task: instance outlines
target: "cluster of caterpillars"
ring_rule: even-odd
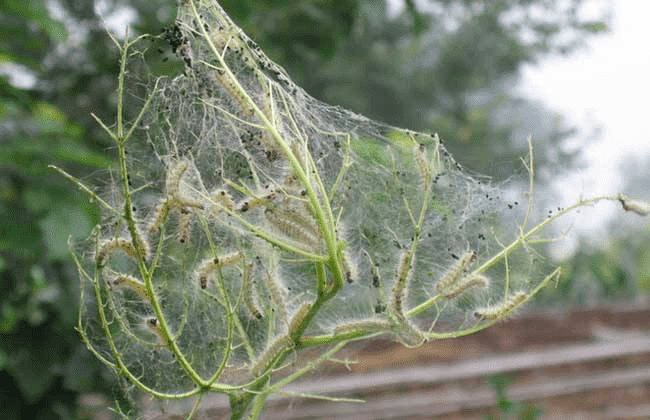
[[[227,219],[229,214],[245,218],[257,210],[269,226],[266,231],[279,235],[304,248],[315,251],[320,249],[322,240],[319,228],[312,214],[303,189],[298,188],[298,182],[290,175],[282,186],[274,189],[267,187],[260,196],[251,195],[235,201],[226,188],[218,188],[208,193],[204,192],[199,173],[189,157],[174,160],[168,160],[163,193],[145,223],[136,224],[136,239],[129,233],[99,242],[95,256],[96,267],[101,270],[107,268],[108,285],[112,288],[130,290],[145,301],[151,302],[152,298],[144,282],[135,275],[115,272],[109,263],[112,255],[117,252],[125,255],[134,261],[152,261],[152,247],[148,240],[153,239],[163,240],[165,226],[172,215],[177,214],[176,227],[176,239],[181,244],[187,244],[190,236],[192,222],[199,217]],[[243,250],[235,250],[217,255],[211,255],[198,261],[194,271],[197,284],[202,291],[208,288],[221,269],[240,267],[241,277],[241,305],[252,319],[263,319],[265,311],[260,306],[258,288],[253,277],[260,264],[254,260],[247,259]],[[284,295],[287,291],[268,272],[265,285],[270,297],[270,302],[282,323],[289,325]],[[155,317],[147,317],[144,321],[144,326],[158,337],[161,344],[169,343],[164,337],[158,321]],[[304,315],[305,309],[300,307],[298,312]],[[260,217],[249,217],[259,223]]]
[[[379,287],[381,296],[375,310],[377,314],[383,313],[386,308],[382,302],[388,303],[388,319],[378,317],[339,324],[334,329],[334,335],[363,332],[368,333],[389,332],[407,346],[417,346],[426,340],[426,334],[409,319],[405,305],[411,279],[415,265],[415,251],[420,230],[416,227],[412,246],[402,250],[398,260],[390,296],[386,299],[383,295],[379,273],[370,256],[366,253],[370,261],[373,287]],[[459,257],[454,256],[455,261],[433,286],[435,299],[453,300],[473,289],[487,289],[490,285],[489,277],[477,270],[470,271],[471,265],[477,260],[476,251],[468,250]],[[437,136],[433,137],[433,153],[422,144],[417,143],[413,135],[410,135],[415,144],[412,150],[413,162],[419,173],[422,190],[432,188],[433,180],[443,173],[443,165],[440,155],[440,141]],[[529,295],[523,291],[510,292],[499,304],[476,309],[474,315],[478,321],[492,321],[505,318],[528,299]]]

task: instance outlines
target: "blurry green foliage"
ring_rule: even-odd
[[[611,228],[617,232],[604,247],[602,243],[594,243],[592,239],[585,238],[577,248],[576,254],[563,263],[563,273],[556,287],[542,291],[538,300],[538,304],[561,304],[565,302],[587,305],[603,301],[622,300],[628,300],[638,296],[650,294],[650,251],[647,245],[650,241],[650,231],[647,226],[643,229],[629,227],[617,225]]]
[[[84,197],[47,169],[48,163],[87,168],[106,168],[111,163],[104,153],[87,142],[83,128],[67,116],[65,111],[48,98],[53,86],[38,87],[39,78],[48,55],[57,44],[65,41],[67,34],[63,25],[51,17],[42,1],[4,1],[0,18],[0,64],[22,65],[13,72],[26,72],[35,81],[24,87],[10,83],[10,77],[0,77],[0,384],[0,418],[7,419],[21,418],[28,419],[74,418],[78,392],[106,388],[98,364],[90,357],[73,330],[76,321],[79,295],[74,272],[68,261],[67,239],[70,231],[77,240],[86,236],[97,219],[96,211]]]
[[[496,407],[498,411],[498,416],[489,415],[485,416],[486,420],[535,420],[540,418],[543,413],[543,410],[533,405],[514,402],[507,395],[508,387],[515,378],[505,374],[498,374],[489,377],[487,381],[490,386],[494,389],[496,396]]]

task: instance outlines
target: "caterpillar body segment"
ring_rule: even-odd
[[[169,214],[172,204],[172,202],[165,196],[158,204],[155,208],[150,218],[150,220],[147,226],[147,231],[151,234],[156,233],[165,222]]]
[[[335,326],[334,331],[334,335],[343,335],[349,333],[353,333],[361,331],[369,333],[373,333],[385,331],[390,331],[390,325],[387,321],[383,320],[376,319],[370,319],[368,320],[364,320],[349,322],[343,324],[339,324]]]
[[[182,239],[189,239],[185,235],[185,231],[191,223],[191,219],[195,210],[203,210],[206,206],[205,202],[193,194],[189,195],[187,189],[183,190],[182,180],[184,176],[189,176],[187,173],[190,168],[190,162],[184,158],[179,160],[174,164],[170,165],[165,182],[165,195],[162,197],[149,218],[146,229],[148,233],[152,234],[158,231],[162,225],[166,222],[171,212],[175,210],[180,212],[179,232],[178,235],[179,241],[184,242]]]
[[[405,298],[407,285],[411,272],[413,261],[412,250],[406,250],[401,255],[399,260],[396,279],[392,291],[392,295],[391,304],[394,315],[401,319],[404,318],[403,309],[403,301]]]
[[[121,250],[127,255],[133,258],[137,258],[137,251],[135,247],[132,242],[128,239],[121,237],[119,237],[103,241],[99,246],[99,249],[95,257],[96,263],[98,267],[104,266],[106,260],[110,254],[116,250]]]
[[[359,275],[357,265],[353,261],[344,249],[341,254],[341,264],[343,268],[346,279],[348,283],[352,283],[359,280]]]
[[[527,299],[528,295],[525,291],[517,291],[512,294],[501,303],[497,305],[478,309],[474,313],[475,317],[480,320],[489,320],[489,321],[502,319],[509,315]]]
[[[255,363],[250,368],[251,373],[257,377],[261,376],[266,370],[268,365],[272,363],[282,352],[288,348],[293,347],[293,341],[289,336],[285,335],[277,338],[266,348]]]
[[[466,276],[459,281],[455,284],[441,292],[441,295],[448,299],[453,299],[459,296],[467,290],[473,288],[486,288],[489,286],[490,282],[489,278],[481,273]]]
[[[167,174],[165,188],[167,195],[171,197],[175,197],[179,195],[179,185],[182,177],[187,170],[189,165],[188,161],[185,159],[181,159],[171,166]]]
[[[256,208],[266,206],[271,203],[270,199],[264,197],[259,198],[246,198],[237,203],[235,207],[238,211],[243,213]]]
[[[192,212],[181,208],[180,214],[178,230],[177,235],[178,241],[183,244],[187,243],[189,239],[193,220]]]
[[[202,289],[206,289],[208,278],[212,272],[219,268],[236,264],[240,262],[244,259],[244,254],[240,251],[235,251],[228,254],[220,255],[216,257],[210,257],[203,260],[199,265],[197,269],[197,273],[199,280],[199,284]]]
[[[113,287],[123,288],[127,288],[131,290],[143,298],[149,300],[150,298],[142,281],[131,275],[125,274],[120,274],[116,276],[116,277],[109,281],[109,285]]]
[[[423,344],[426,340],[426,338],[421,330],[416,326],[408,320],[403,319],[397,324],[392,326],[393,333],[396,337],[398,341],[407,347],[417,347]]]
[[[298,207],[294,207],[287,205],[284,207],[277,207],[273,210],[279,211],[282,217],[292,221],[296,224],[305,229],[308,234],[315,238],[319,238],[322,236],[319,228],[315,220],[310,213],[308,213],[306,209]]]
[[[289,332],[291,333],[297,329],[304,320],[311,306],[309,303],[302,303],[293,315],[290,322],[289,327]]]
[[[286,212],[276,207],[274,208],[267,208],[264,212],[265,217],[276,230],[287,237],[306,246],[310,249],[318,249],[320,246],[321,238],[313,235],[313,234],[296,220],[291,218]]]
[[[138,225],[135,225],[135,244],[139,252],[141,257],[145,260],[149,260],[151,256],[151,246],[149,241],[146,236],[143,235]]]
[[[258,294],[252,278],[253,263],[245,264],[242,280],[242,289],[244,306],[251,317],[258,320],[263,318],[263,314],[260,308]]]
[[[177,161],[175,164],[171,165],[166,177],[165,188],[166,197],[162,200],[166,200],[169,207],[184,207],[202,209],[205,207],[202,201],[194,197],[188,196],[189,188],[183,188],[186,184],[182,183],[183,178],[189,176],[188,171],[190,168],[190,163],[188,159],[184,158]],[[195,167],[191,166],[195,176],[199,176]]]
[[[269,293],[273,311],[274,308],[278,313],[278,319],[284,324],[288,324],[288,315],[286,303],[286,290],[282,284],[276,279],[277,273],[272,274],[267,271],[265,278],[265,285]]]
[[[471,263],[476,260],[476,253],[473,251],[468,251],[463,254],[452,266],[438,282],[436,283],[435,288],[438,294],[445,296],[450,288],[455,288],[455,284],[459,281]]]
[[[216,215],[220,213],[222,207],[232,211],[236,206],[227,190],[220,188],[211,192],[209,196],[211,202],[214,203],[213,208],[213,213]]]

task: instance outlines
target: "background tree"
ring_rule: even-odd
[[[85,236],[98,217],[85,197],[45,169],[50,162],[91,178],[100,176],[95,170],[110,165],[107,139],[90,117],[91,111],[108,120],[115,106],[116,55],[103,24],[131,18],[132,32],[157,34],[174,20],[175,2],[142,0],[101,2],[92,0],[26,1],[5,0],[0,6],[0,63],[6,76],[0,79],[0,330],[0,379],[6,390],[0,393],[0,418],[72,418],[78,392],[107,388],[101,373],[72,330],[76,316],[77,280],[67,259],[66,238],[71,230],[78,239]],[[582,21],[579,11],[585,0],[531,2],[524,0],[486,2],[437,0],[418,3],[407,1],[402,12],[388,17],[388,2],[359,0],[335,1],[228,0],[222,4],[257,42],[315,97],[397,125],[439,132],[464,164],[480,171],[493,152],[503,159],[522,152],[510,147],[517,123],[502,114],[515,103],[508,91],[521,66],[550,54],[571,52],[590,35],[607,29],[603,21]],[[161,68],[173,66],[168,48],[151,65]],[[562,139],[567,127],[549,125],[549,139]],[[524,118],[535,116],[537,108],[531,105]]]

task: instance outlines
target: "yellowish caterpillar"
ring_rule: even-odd
[[[355,321],[337,325],[334,330],[334,335],[341,335],[349,333],[372,333],[390,330],[390,325],[387,321],[381,320],[365,320]]]
[[[204,289],[207,287],[207,280],[209,275],[218,268],[240,263],[244,258],[244,254],[240,251],[236,251],[231,253],[208,258],[204,259],[199,265],[197,271],[200,287]]]
[[[148,261],[151,256],[151,246],[147,238],[141,233],[139,226],[136,225],[135,230],[135,243],[139,249],[141,257]]]
[[[103,266],[108,256],[115,250],[121,250],[130,257],[137,258],[137,253],[136,249],[131,241],[125,238],[115,238],[106,240],[101,243],[98,251],[95,258],[98,266]]]
[[[270,200],[266,197],[255,197],[253,198],[247,198],[240,201],[236,206],[237,210],[241,212],[246,212],[252,209],[270,204]]]
[[[169,196],[174,197],[178,197],[179,187],[180,181],[183,175],[187,170],[189,165],[187,159],[181,159],[174,164],[169,170],[167,174],[166,181],[166,192]]]
[[[478,309],[474,312],[474,316],[479,319],[486,320],[497,320],[502,319],[510,314],[515,309],[525,301],[528,295],[525,291],[517,291],[512,294],[499,305]]]
[[[297,329],[304,320],[311,306],[309,303],[302,303],[293,315],[289,327],[289,332],[291,333]]]
[[[315,236],[309,232],[302,226],[294,220],[287,216],[287,214],[280,209],[276,208],[267,208],[264,213],[265,217],[271,224],[275,228],[281,233],[289,238],[308,246],[313,249],[318,248],[320,243],[320,238]]]
[[[475,287],[486,288],[489,286],[489,278],[481,273],[476,273],[478,274],[470,275],[465,277],[455,284],[441,292],[441,295],[448,299],[452,299],[457,297],[463,293],[468,289]]]
[[[245,264],[242,281],[242,289],[244,306],[251,317],[259,320],[263,318],[263,315],[258,303],[258,297],[256,289],[252,279],[252,271],[254,264]]]
[[[285,290],[283,286],[276,280],[277,272],[272,275],[267,270],[266,277],[266,286],[270,295],[271,300],[273,308],[277,309],[279,320],[286,325],[288,317],[285,299]]]
[[[227,209],[232,210],[234,209],[235,205],[229,193],[224,189],[218,189],[213,191],[210,195],[210,200],[215,203]]]
[[[242,90],[238,89],[237,84],[223,69],[215,69],[214,73],[216,78],[224,88],[227,92],[230,97],[238,103],[245,115],[252,115],[254,111],[248,102],[246,94]]]
[[[128,288],[132,290],[146,300],[150,299],[145,286],[143,282],[135,277],[131,275],[125,274],[120,274],[116,277],[110,281],[110,285],[116,287],[124,287]]]
[[[396,279],[392,291],[392,299],[391,303],[394,314],[399,318],[403,318],[403,301],[406,287],[412,266],[412,254],[411,250],[406,250],[401,255],[399,260]]]
[[[436,284],[435,288],[438,293],[446,296],[446,290],[452,287],[458,281],[469,266],[476,258],[476,253],[473,251],[468,251],[462,255]]]
[[[181,209],[180,213],[179,224],[177,235],[178,241],[184,244],[188,241],[192,223],[193,219],[193,215],[190,211],[185,209]]]
[[[152,214],[151,219],[147,226],[147,231],[150,233],[155,233],[165,221],[169,213],[171,207],[169,198],[164,196],[160,201]]]
[[[224,52],[226,48],[239,48],[239,41],[233,34],[230,30],[226,30],[223,26],[219,26],[216,30],[212,30],[210,34],[211,39],[216,48]]]
[[[280,208],[279,211],[283,213],[284,217],[288,219],[293,221],[305,229],[315,238],[321,237],[320,229],[312,215],[304,208],[296,207],[288,207],[286,208]]]
[[[404,318],[399,321],[399,323],[393,326],[393,331],[394,333],[402,344],[407,347],[416,347],[422,344],[426,339],[421,330],[409,321]]]
[[[291,338],[285,335],[277,338],[267,347],[250,369],[253,374],[258,377],[264,373],[268,365],[272,364],[275,359],[286,349],[293,346],[293,342]]]
[[[342,255],[341,262],[347,282],[352,283],[358,280],[359,276],[358,271],[356,264],[352,261],[347,252],[343,249]]]

